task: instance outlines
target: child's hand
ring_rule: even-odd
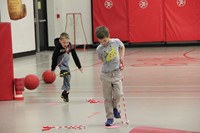
[[[121,62],[120,64],[120,70],[123,70],[124,68],[124,66]]]
[[[120,59],[120,70],[123,70],[124,68],[124,64],[122,59]]]
[[[79,70],[83,73],[83,69],[82,66]]]

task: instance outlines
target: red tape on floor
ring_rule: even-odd
[[[97,100],[90,98],[86,100],[88,101],[86,102],[92,103],[90,104],[97,103],[104,103],[104,101],[102,100]]]
[[[136,127],[132,129],[129,133],[200,133],[200,132],[185,131],[181,130],[171,129],[166,129],[162,128],[150,127],[143,126],[139,127]]]
[[[106,129],[111,129],[120,128],[120,125],[114,125],[110,126],[105,126]]]
[[[93,117],[95,115],[101,113],[99,112],[95,112],[93,113],[89,116],[87,117],[89,118]]]
[[[48,131],[54,129],[70,129],[81,130],[86,129],[86,126],[78,125],[74,125],[70,126],[43,126],[42,131]]]

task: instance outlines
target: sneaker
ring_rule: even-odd
[[[116,118],[121,118],[120,111],[119,113],[118,109],[114,108],[113,111],[115,119]]]
[[[60,77],[66,77],[64,76],[69,75],[69,72],[66,70],[61,70],[60,73]]]
[[[68,97],[69,94],[70,93],[64,90],[61,95],[61,99],[62,98],[64,102],[69,102],[69,95]]]
[[[105,124],[105,126],[112,126],[114,121],[114,119],[112,118],[108,118]]]

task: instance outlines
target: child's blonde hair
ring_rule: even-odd
[[[69,39],[69,34],[68,34],[65,32],[64,32],[60,34],[60,39]]]

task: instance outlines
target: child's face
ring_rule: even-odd
[[[110,39],[109,37],[105,37],[107,38],[99,39],[97,40],[103,45],[105,45],[109,43]]]
[[[67,47],[69,44],[70,40],[65,38],[61,38],[60,40],[59,38],[59,41],[61,44],[63,48],[67,48]]]

